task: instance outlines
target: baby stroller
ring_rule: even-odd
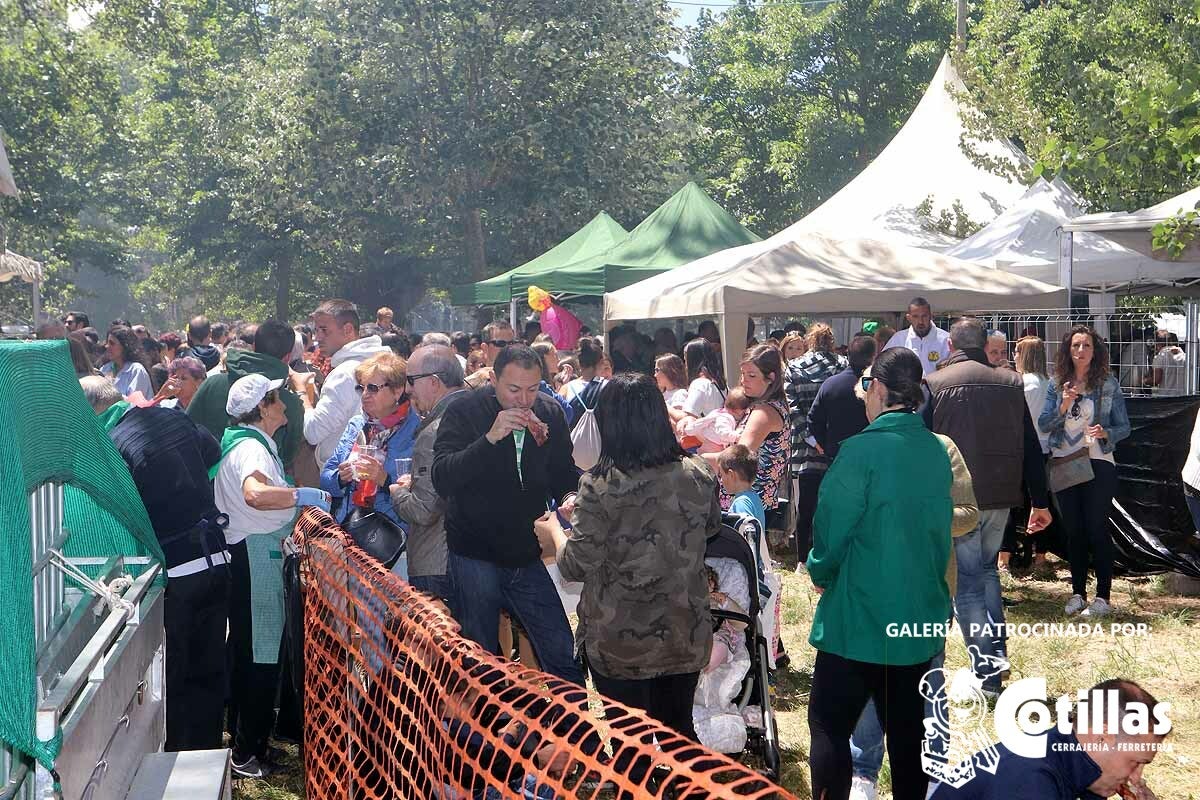
[[[747,751],[762,759],[767,777],[777,781],[779,776],[780,756],[778,733],[775,716],[771,707],[768,680],[770,642],[765,634],[761,617],[763,603],[758,590],[763,577],[758,567],[759,563],[766,564],[770,555],[760,552],[764,534],[757,520],[752,517],[724,513],[720,530],[707,541],[705,559],[730,559],[738,564],[744,572],[748,586],[748,615],[713,608],[714,626],[726,619],[745,624],[746,647],[750,655],[750,666],[743,679],[740,691],[733,702],[747,724]],[[747,713],[747,708],[758,705],[761,714]]]

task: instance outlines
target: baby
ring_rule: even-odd
[[[721,621],[714,634],[710,662],[703,671],[709,673],[731,660],[746,627],[745,623],[725,619]],[[747,613],[737,602],[719,590],[719,577],[714,569],[706,566],[706,570],[710,592],[710,603],[712,608],[742,614]]]
[[[724,406],[700,418],[686,417],[677,424],[677,431],[682,437],[691,436],[701,441],[698,453],[718,453],[727,446],[736,442],[739,437],[738,424],[747,415],[751,402],[741,387],[735,387],[728,392]]]

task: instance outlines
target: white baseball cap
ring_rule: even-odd
[[[278,379],[273,381],[260,374],[252,373],[239,379],[230,387],[226,405],[226,412],[233,417],[239,417],[249,412],[261,403],[268,392],[278,389],[284,385],[286,379]]]

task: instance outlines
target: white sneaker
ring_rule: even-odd
[[[1101,598],[1096,597],[1092,602],[1081,614],[1082,617],[1095,618],[1103,617],[1111,613],[1112,608],[1109,602]]]
[[[1074,594],[1065,606],[1065,612],[1068,616],[1072,616],[1078,614],[1083,611],[1087,604],[1082,595]]]
[[[851,790],[849,796],[850,800],[876,800],[877,792],[875,783],[865,778],[857,776],[853,778]]]

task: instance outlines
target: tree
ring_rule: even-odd
[[[771,232],[785,227],[838,190],[880,152],[914,108],[949,41],[953,26],[948,4],[931,0],[846,0],[823,7],[738,5],[719,19],[706,12],[688,38],[687,53],[691,66],[683,85],[694,103],[701,129],[687,153],[692,170],[708,176],[706,186],[750,227]]]
[[[71,277],[81,266],[90,265],[110,275],[125,276],[130,265],[127,253],[128,227],[138,208],[128,201],[130,185],[126,173],[128,136],[118,75],[109,63],[110,45],[87,31],[75,31],[66,23],[72,4],[0,1],[0,124],[17,181],[23,192],[20,199],[0,197],[0,219],[10,248],[46,263],[47,278],[42,290],[48,307],[62,306],[76,295]]]
[[[981,133],[1007,136],[1019,142],[1038,161],[1035,174],[1061,175],[1097,210],[1122,210],[1151,204],[1196,185],[1200,173],[1200,2],[1173,0],[1059,0],[1053,3],[1032,3],[1019,0],[984,0],[976,13],[960,69],[980,109],[970,126]]]

